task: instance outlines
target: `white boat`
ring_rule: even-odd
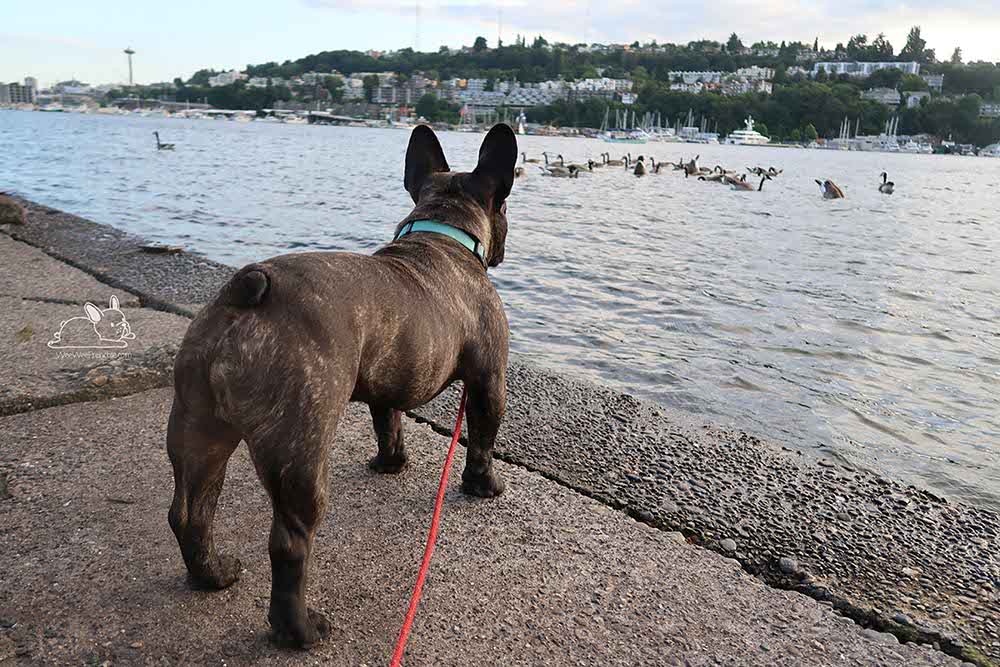
[[[1000,158],[1000,143],[996,143],[985,147],[979,151],[978,155],[982,157],[987,157]]]
[[[765,145],[769,143],[770,139],[754,130],[754,122],[751,115],[745,121],[745,129],[732,131],[726,138],[725,143],[731,145]]]
[[[645,144],[649,139],[649,135],[645,132],[637,128],[629,129],[608,127],[609,113],[608,107],[599,133],[597,137],[605,142],[610,143]],[[628,112],[626,111],[624,115],[625,122],[623,124],[620,112],[616,112],[616,118],[617,124],[624,125],[628,125]]]
[[[287,116],[281,121],[285,124],[298,124],[296,125],[308,124],[308,119],[304,117],[295,115],[293,116]]]

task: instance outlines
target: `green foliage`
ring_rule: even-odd
[[[477,36],[475,40],[473,46],[473,50],[478,53],[487,50],[488,44],[486,38],[481,36]]]
[[[907,61],[914,61],[922,63],[931,63],[935,61],[935,50],[926,48],[926,40],[922,39],[920,26],[913,26],[908,33],[906,44],[899,54],[900,60]]]
[[[789,139],[794,142],[800,142],[802,138],[800,130],[798,128],[794,128],[789,135]]]
[[[416,114],[430,122],[442,122],[457,123],[459,120],[459,107],[440,99],[432,94],[429,93],[422,96],[415,106]]]
[[[807,141],[814,141],[818,138],[818,134],[817,130],[813,124],[809,123],[804,129],[803,134],[803,138]]]
[[[920,76],[909,74],[905,74],[901,79],[899,83],[898,89],[902,91],[925,91],[929,89],[927,82]]]
[[[379,85],[379,77],[373,74],[363,77],[362,82],[365,98],[370,104],[374,98],[375,92]]]
[[[736,33],[734,31],[729,38],[726,44],[726,49],[731,53],[735,53],[742,49],[743,45]]]
[[[962,65],[962,51],[961,47],[956,47],[950,59],[950,63],[954,65]]]

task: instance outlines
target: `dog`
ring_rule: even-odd
[[[168,517],[194,587],[221,590],[238,580],[242,565],[236,558],[218,553],[213,538],[213,519],[228,460],[242,438],[246,442],[257,473],[272,500],[273,516],[269,545],[272,585],[268,617],[276,643],[307,649],[330,634],[327,620],[304,604],[308,561],[327,498],[326,457],[347,402],[361,401],[369,405],[379,450],[368,466],[378,473],[399,473],[407,463],[400,414],[427,403],[457,379],[467,387],[468,450],[461,483],[464,493],[487,498],[501,495],[505,486],[492,467],[493,446],[505,409],[509,329],[503,305],[485,270],[503,262],[507,230],[506,201],[512,187],[518,152],[516,138],[509,125],[494,126],[481,144],[477,167],[470,173],[451,172],[435,133],[425,125],[413,129],[406,152],[404,186],[415,206],[397,227],[393,241],[370,256],[332,251],[283,255],[241,268],[192,322],[176,358],[174,397],[168,425],[167,447],[176,486]]]

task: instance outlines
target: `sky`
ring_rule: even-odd
[[[338,49],[383,50],[411,47],[426,51],[471,44],[479,34],[495,45],[498,33],[509,43],[519,34],[532,38],[540,33],[550,41],[624,42],[649,41],[684,43],[698,39],[725,40],[735,31],[746,45],[759,40],[811,42],[816,37],[829,48],[857,33],[885,33],[898,53],[910,26],[920,24],[929,48],[935,48],[939,59],[947,58],[960,45],[966,60],[1000,61],[1000,3],[983,0],[813,0],[807,3],[796,0],[714,0],[710,3],[636,0],[593,2],[510,0],[476,2],[469,0],[421,0],[407,4],[377,0],[173,0],[169,2],[142,0],[1,0],[3,18],[0,22],[0,82],[18,81],[34,75],[43,86],[73,78],[92,84],[126,82],[129,74],[124,48],[133,47],[136,83],[149,83],[187,77],[201,68],[228,69],[271,61],[292,60],[318,51]]]

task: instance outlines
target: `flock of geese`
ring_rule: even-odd
[[[609,153],[602,153],[600,162],[589,159],[584,163],[566,163],[563,155],[543,152],[542,159],[528,157],[526,153],[521,152],[521,164],[515,168],[515,178],[525,178],[530,167],[537,167],[543,176],[563,178],[579,178],[580,174],[590,173],[600,169],[621,168],[637,177],[669,171],[682,171],[685,177],[692,177],[702,181],[718,183],[739,191],[761,191],[766,181],[772,180],[784,172],[772,166],[766,169],[762,167],[747,167],[742,174],[737,170],[729,170],[719,165],[709,168],[698,165],[699,155],[688,161],[681,159],[675,162],[657,161],[654,157],[641,155],[634,159],[629,152],[618,159],[612,159]],[[845,195],[842,189],[830,179],[820,180],[816,179],[824,199],[844,199]],[[882,172],[878,192],[891,195],[894,190],[894,183],[888,180],[887,172]],[[753,180],[748,180],[751,175],[755,176]]]

